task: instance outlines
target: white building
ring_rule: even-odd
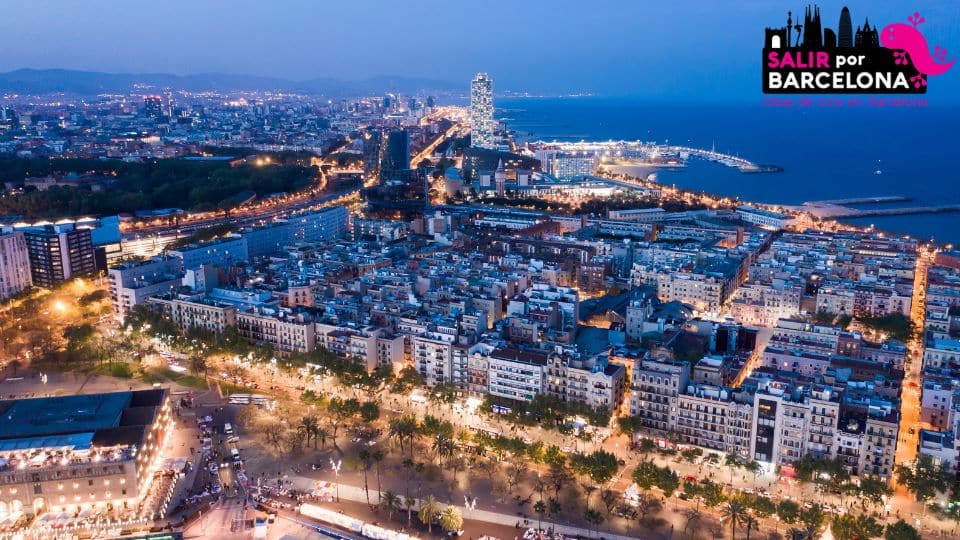
[[[29,255],[24,234],[19,232],[0,233],[0,299],[5,299],[22,291],[32,286],[32,279],[30,267]]]
[[[425,384],[429,387],[452,382],[452,363],[455,335],[436,332],[426,332],[412,338],[413,350],[413,365],[424,379]]]
[[[107,273],[108,281],[108,288],[116,320],[122,322],[133,308],[137,305],[143,304],[148,298],[174,292],[180,287],[183,274],[180,260],[172,257],[158,257],[147,261],[124,263],[110,268]]]
[[[493,82],[487,73],[478,73],[471,82],[471,106],[470,113],[472,126],[471,137],[471,146],[485,148],[495,148],[494,129]]]
[[[793,225],[796,222],[794,218],[785,214],[769,211],[754,207],[748,206],[738,206],[737,213],[744,222],[754,224],[768,229],[781,230]]]
[[[491,395],[518,401],[532,401],[536,395],[544,391],[548,359],[546,353],[534,350],[522,350],[510,348],[505,349],[501,348],[493,350],[487,359],[488,363],[488,391]]]

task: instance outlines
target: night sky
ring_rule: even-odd
[[[499,90],[561,93],[578,91],[678,100],[745,97],[753,100],[759,93],[760,60],[764,26],[784,26],[788,8],[801,17],[805,3],[774,0],[634,0],[548,1],[508,0],[346,1],[322,0],[159,0],[144,2],[137,0],[11,0],[3,5],[4,30],[0,33],[0,71],[22,68],[64,68],[114,72],[219,73],[262,75],[298,80],[326,77],[353,80],[382,75],[421,77],[455,82],[466,81],[477,71],[490,71]],[[931,46],[942,45],[953,59],[960,55],[960,3],[956,0],[878,1],[819,2],[824,26],[836,30],[841,6],[849,6],[855,28],[869,15],[871,25],[905,21],[916,9],[927,19],[922,28]],[[960,94],[960,65],[936,81],[935,93],[944,97]]]

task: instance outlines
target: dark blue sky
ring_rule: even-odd
[[[210,72],[264,75],[293,79],[324,77],[355,80],[378,75],[402,75],[460,82],[480,70],[492,73],[498,90],[561,92],[585,91],[672,99],[758,97],[763,26],[784,25],[787,9],[802,13],[805,2],[772,0],[550,0],[374,0],[123,0],[12,0],[4,5],[4,28],[0,35],[0,71],[22,68],[66,68],[118,72],[162,72],[182,74]],[[960,55],[960,3],[956,0],[879,1],[851,0],[843,2],[820,2],[824,25],[836,29],[841,6],[850,6],[855,27],[868,15],[872,23],[903,22],[916,9],[928,19],[922,28],[929,41],[949,49],[951,58]],[[960,65],[931,85],[931,94],[954,95],[960,91]]]

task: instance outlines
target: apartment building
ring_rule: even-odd
[[[488,393],[493,396],[519,401],[532,401],[536,395],[544,392],[548,360],[548,355],[545,351],[531,350],[524,350],[513,348],[497,348],[490,352],[487,358],[488,370],[487,381]]]
[[[183,276],[179,260],[168,257],[157,257],[144,261],[123,263],[112,267],[107,271],[108,289],[115,319],[122,323],[134,307],[145,303],[151,297],[168,295],[180,288]]]
[[[30,258],[25,237],[22,232],[15,232],[8,228],[4,228],[0,233],[0,300],[9,298],[32,286],[32,278],[30,266]]]
[[[753,429],[753,395],[720,386],[705,384],[691,384],[684,393],[678,396],[676,429],[680,442],[739,456],[743,459],[751,459],[750,453]]]
[[[667,432],[676,430],[679,396],[686,390],[689,380],[689,363],[667,359],[655,359],[651,357],[646,357],[635,363],[631,381],[631,396],[630,411],[631,415],[638,418],[644,427],[659,432]]]
[[[316,334],[314,322],[301,314],[295,314],[285,311],[279,311],[254,309],[249,311],[238,311],[236,315],[236,326],[240,336],[254,343],[272,346],[274,351],[279,355],[285,355],[296,352],[306,353],[314,350],[316,343]]]

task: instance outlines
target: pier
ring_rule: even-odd
[[[855,218],[860,217],[905,215],[950,212],[960,211],[960,204],[918,206],[912,207],[886,208],[872,208],[860,209],[846,206],[852,204],[870,204],[892,202],[902,202],[910,199],[903,196],[881,196],[879,197],[864,197],[830,200],[806,202],[799,206],[785,206],[789,211],[807,213],[818,218],[829,219]]]
[[[803,203],[806,205],[839,205],[862,204],[869,204],[893,202],[900,202],[909,201],[909,198],[901,195],[896,195],[892,196],[860,197],[841,199],[814,201]]]

